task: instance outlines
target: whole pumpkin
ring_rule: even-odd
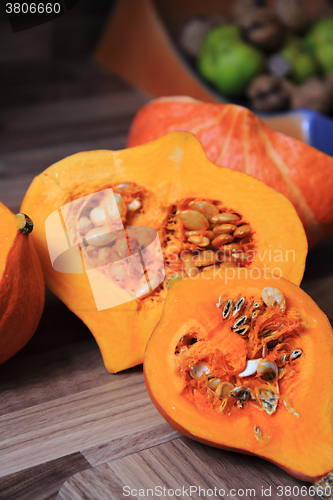
[[[0,202],[0,224],[1,228],[0,243],[0,364],[6,361],[22,348],[30,339],[37,328],[44,306],[44,280],[41,265],[30,234],[33,228],[32,220],[24,214],[14,214]]]
[[[215,164],[252,175],[286,196],[293,204],[305,228],[310,246],[333,234],[333,158],[295,139],[273,130],[248,109],[237,105],[213,104],[201,102],[187,97],[171,97],[153,100],[142,108],[134,118],[128,137],[128,146],[132,147],[155,139],[172,130],[187,130],[195,134],[202,144],[207,155]]]

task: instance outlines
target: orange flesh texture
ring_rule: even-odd
[[[333,204],[333,158],[295,139],[273,130],[247,109],[236,105],[218,105],[205,103],[187,98],[172,98],[158,99],[148,104],[141,109],[134,120],[129,134],[128,145],[130,147],[155,139],[172,130],[185,129],[195,134],[202,144],[209,159],[216,164],[249,174],[261,180],[287,197],[294,205],[306,229],[310,246],[320,240],[333,234],[333,220],[332,216]]]
[[[44,279],[38,256],[30,236],[25,236],[18,230],[16,217],[13,213],[0,203],[1,236],[0,245],[0,364],[7,360],[23,347],[30,339],[37,328],[44,306]]]
[[[272,461],[291,474],[304,480],[314,481],[333,469],[333,435],[332,422],[333,400],[331,388],[333,383],[332,361],[333,357],[333,333],[327,318],[307,294],[285,279],[253,280],[246,278],[246,270],[241,269],[238,277],[226,283],[223,278],[205,280],[201,275],[193,284],[189,278],[176,283],[170,289],[160,321],[148,342],[144,362],[144,370],[147,389],[155,405],[170,424],[176,429],[189,437],[213,446],[255,454]],[[247,402],[241,409],[234,408],[230,415],[208,409],[199,402],[196,407],[182,394],[185,385],[184,378],[179,375],[177,358],[174,353],[177,344],[192,323],[214,337],[223,327],[221,310],[216,307],[220,294],[225,297],[240,296],[261,298],[261,290],[267,286],[277,287],[284,292],[287,302],[287,309],[296,308],[306,322],[306,327],[300,332],[298,343],[304,354],[292,363],[296,374],[284,382],[279,380],[280,394],[288,394],[299,418],[287,410],[280,401],[275,412],[271,415]],[[260,426],[264,440],[257,440],[254,431],[254,426]],[[244,369],[244,365],[238,369],[238,373]],[[247,378],[243,378],[245,386]]]
[[[303,227],[294,209],[288,200],[256,179],[227,169],[218,168],[208,160],[198,140],[189,132],[174,132],[143,146],[120,151],[96,151],[79,153],[63,160],[52,166],[35,178],[24,199],[21,210],[30,213],[35,225],[32,235],[41,260],[47,287],[84,321],[95,336],[101,350],[107,369],[113,373],[142,362],[144,350],[148,339],[162,312],[163,303],[152,303],[151,299],[137,300],[103,311],[97,312],[86,274],[62,274],[52,268],[47,248],[45,232],[45,220],[54,211],[67,203],[90,193],[96,192],[123,182],[134,182],[155,193],[154,210],[144,216],[141,225],[151,226],[157,230],[161,229],[170,206],[185,198],[197,198],[221,200],[225,205],[242,214],[252,227],[255,246],[261,250],[259,258],[248,267],[280,267],[284,276],[299,285],[302,278],[307,250],[307,243]],[[270,258],[267,248],[277,252],[293,251],[293,257],[282,262],[269,262]]]

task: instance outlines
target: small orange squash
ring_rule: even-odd
[[[112,187],[124,227],[142,226],[154,228],[158,233],[165,263],[165,276],[197,275],[211,266],[217,271],[222,267],[244,266],[250,271],[258,267],[264,272],[273,271],[299,284],[302,278],[307,250],[307,243],[303,227],[294,209],[288,200],[253,177],[227,169],[218,168],[208,160],[198,140],[189,132],[174,132],[146,145],[121,151],[95,151],[76,154],[57,163],[35,178],[26,194],[21,209],[31,214],[35,222],[34,241],[41,260],[47,287],[86,323],[98,342],[107,369],[113,373],[141,363],[148,338],[160,317],[167,292],[166,284],[160,274],[150,277],[151,293],[130,295],[129,290],[138,290],[135,269],[129,270],[120,261],[118,267],[106,269],[108,258],[122,259],[124,247],[110,237],[100,239],[101,226],[110,227],[111,222],[106,216],[109,210],[104,191]],[[73,235],[72,241],[82,241],[80,251],[84,263],[94,268],[100,279],[103,293],[110,287],[113,295],[121,298],[123,303],[116,306],[97,310],[87,274],[61,273],[52,267],[46,239],[45,223],[50,215],[64,206],[70,206],[75,199],[75,210],[68,209],[68,218],[64,223],[68,233]],[[92,234],[99,240],[92,241]]]
[[[41,265],[30,234],[33,227],[31,219],[24,214],[15,215],[0,202],[0,225],[1,229],[0,244],[0,365],[15,354],[30,340],[38,325],[44,306],[44,280]]]
[[[222,276],[200,277],[194,282],[189,278],[175,283],[170,288],[161,319],[148,342],[144,360],[144,372],[147,389],[154,404],[170,425],[187,437],[215,447],[257,455],[275,463],[292,475],[306,481],[316,481],[333,469],[333,429],[332,416],[333,396],[331,388],[333,384],[333,333],[328,319],[308,295],[302,290],[286,280],[273,278],[250,279],[247,269],[243,269],[231,280]]]
[[[305,227],[310,246],[333,234],[333,158],[295,139],[273,130],[248,109],[241,106],[205,103],[186,97],[171,97],[153,100],[142,108],[135,117],[128,136],[128,146],[133,147],[157,138],[170,131],[179,129],[191,131],[200,140],[209,159],[218,165],[249,174],[261,180],[287,197],[293,204]]]

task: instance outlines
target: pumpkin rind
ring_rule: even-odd
[[[248,109],[237,105],[211,104],[184,97],[171,97],[153,100],[142,108],[135,117],[128,136],[128,146],[132,147],[155,139],[170,131],[179,129],[191,131],[200,140],[210,160],[219,165],[252,175],[285,195],[294,205],[303,223],[311,246],[323,239],[333,234],[333,158],[295,139],[273,130]]]
[[[220,277],[205,279],[201,276],[193,283],[190,278],[176,282],[170,289],[161,318],[147,345],[144,361],[144,372],[147,389],[154,404],[170,425],[186,436],[212,446],[257,455],[273,462],[294,476],[307,481],[315,481],[333,469],[333,438],[332,419],[333,399],[331,390],[333,379],[332,361],[333,357],[333,332],[327,318],[310,297],[302,290],[284,279],[249,279],[247,271],[242,269],[238,277],[227,283]],[[287,382],[288,391],[299,417],[280,406],[272,416],[261,409],[246,405],[229,415],[210,412],[208,416],[200,408],[195,406],[181,394],[185,386],[177,374],[174,347],[190,323],[200,325],[207,332],[215,332],[221,327],[222,315],[216,304],[220,295],[231,296],[235,292],[241,296],[259,295],[265,286],[277,287],[284,293],[289,307],[295,307],[305,319],[306,327],[299,335],[299,346],[303,352],[296,370],[296,375]],[[254,429],[257,425],[269,439],[261,441],[256,439]]]
[[[143,216],[141,225],[152,226],[158,231],[162,231],[167,208],[179,200],[190,198],[217,199],[243,214],[252,225],[255,243],[260,253],[257,260],[248,267],[281,268],[282,275],[299,284],[302,278],[307,250],[306,237],[298,216],[289,201],[256,179],[231,170],[218,168],[208,160],[199,142],[193,135],[187,132],[175,132],[141,147],[118,151],[95,151],[76,154],[57,163],[35,178],[26,194],[21,209],[33,218],[35,225],[32,235],[41,260],[47,287],[83,320],[94,335],[100,347],[106,367],[112,373],[141,363],[147,341],[161,314],[164,299],[152,302],[150,298],[132,301],[103,311],[97,311],[86,274],[62,274],[52,269],[46,241],[45,220],[54,211],[77,198],[126,182],[137,183],[152,193],[150,212]],[[267,248],[274,252],[292,252],[292,258],[276,263],[271,260]]]
[[[1,235],[0,240],[0,364],[6,361],[22,348],[30,339],[37,328],[44,306],[44,280],[41,265],[31,237],[29,233],[32,227],[28,229],[26,224],[22,222],[22,213],[16,216],[0,202]]]

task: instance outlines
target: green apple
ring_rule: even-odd
[[[314,56],[309,50],[305,42],[302,40],[295,37],[289,41],[280,53],[287,59],[291,66],[292,70],[291,76],[295,82],[300,83],[317,74],[318,70],[318,66],[316,60]]]
[[[215,85],[221,92],[227,96],[237,96],[243,94],[252,79],[264,69],[265,57],[261,51],[254,47],[242,41],[236,34],[236,30],[230,30],[235,36],[215,36],[211,39],[208,34],[204,42],[198,58],[198,68],[203,77]]]
[[[323,19],[316,23],[309,32],[306,37],[306,43],[313,49],[318,48],[320,45],[330,43],[328,44],[333,44],[333,17],[329,17],[324,19]]]
[[[333,71],[333,39],[331,43],[329,43],[321,44],[316,50],[315,54],[319,63],[325,74],[327,74]]]

